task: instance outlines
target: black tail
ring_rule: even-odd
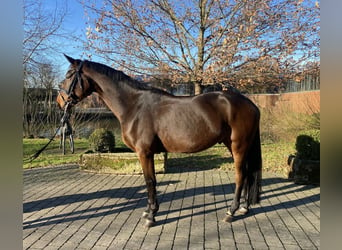
[[[252,144],[250,149],[249,150],[247,161],[247,185],[244,185],[245,191],[246,195],[247,193],[248,204],[255,204],[260,202],[261,185],[262,173],[262,159],[261,152],[260,133],[260,129],[258,128],[256,132],[255,137]]]

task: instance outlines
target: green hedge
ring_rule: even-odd
[[[307,130],[302,132],[297,136],[296,143],[297,157],[301,159],[310,160],[320,160],[320,130],[316,129],[312,129],[314,130]]]
[[[102,152],[100,153],[109,152],[114,152],[115,150],[115,139],[114,135],[111,131],[101,128],[102,129],[97,129],[90,135],[89,140],[89,144],[92,150],[96,152]]]

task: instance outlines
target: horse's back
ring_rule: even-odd
[[[212,111],[218,115],[228,123],[234,122],[238,117],[255,116],[259,116],[259,109],[250,99],[243,95],[235,91],[216,91],[218,92],[213,92],[195,96],[194,100],[198,99],[199,106],[206,106],[206,107],[210,106]]]

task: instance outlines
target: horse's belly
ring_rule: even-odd
[[[211,133],[208,131],[198,131],[194,130],[182,131],[179,130],[174,132],[164,133],[158,136],[167,152],[172,152],[191,153],[198,152],[206,149],[212,146],[221,141],[220,133]]]
[[[218,109],[211,107],[214,106],[206,103],[207,102],[198,103],[198,101],[194,101],[187,104],[172,105],[172,107],[166,106],[169,108],[164,110],[161,107],[158,114],[158,119],[155,124],[155,128],[158,136],[166,150],[170,152],[197,152],[209,148],[218,142],[222,142],[222,138],[228,134],[228,126],[225,121],[226,119],[224,115]]]

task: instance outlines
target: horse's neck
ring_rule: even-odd
[[[138,98],[140,95],[138,90],[131,87],[128,84],[122,83],[121,84],[112,80],[98,81],[97,83],[101,89],[98,93],[101,98],[119,120],[121,123],[124,118],[125,114],[131,109],[135,102],[134,100]]]

